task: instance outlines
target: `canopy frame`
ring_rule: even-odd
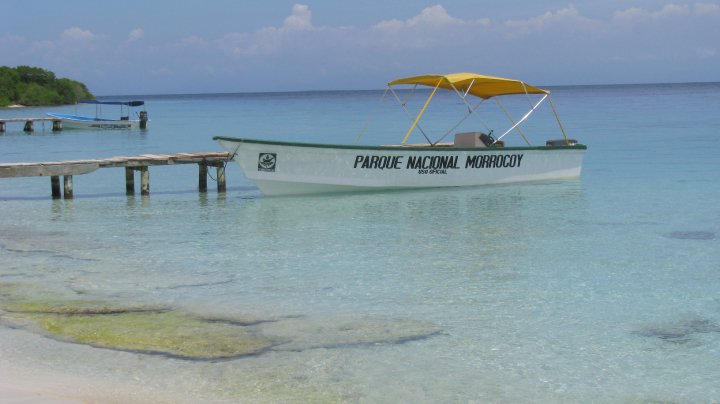
[[[413,114],[408,110],[406,102],[402,101],[392,87],[388,86],[388,88],[399,103],[410,119],[413,119]],[[421,132],[425,138],[428,142],[428,143],[432,144],[424,130],[421,128],[417,122],[421,114],[415,119],[415,125]],[[410,130],[406,136],[407,137],[412,130]],[[415,87],[412,91],[414,92]],[[427,102],[429,103],[429,98]]]
[[[550,92],[530,85],[522,81],[489,76],[483,76],[471,73],[458,73],[447,75],[430,75],[409,77],[395,80],[388,83],[387,87],[392,93],[411,119],[412,123],[401,143],[404,145],[416,126],[431,146],[435,146],[451,133],[471,115],[481,106],[486,99],[493,98],[512,124],[513,125],[492,143],[495,144],[513,130],[517,130],[525,142],[530,145],[529,141],[519,126],[530,117],[547,98],[565,141],[569,145],[569,140],[550,96]],[[447,132],[437,140],[433,142],[419,125],[419,121],[437,91],[440,87],[444,89],[453,90],[468,108],[468,113],[455,125]],[[402,101],[392,87],[396,85],[414,85],[413,93],[418,84],[434,88],[417,115],[413,119],[413,115],[408,109],[406,103]],[[517,123],[502,104],[498,97],[502,95],[518,95],[525,94],[530,104],[530,109]],[[467,99],[470,94],[482,99],[474,108]],[[539,101],[534,102],[530,94],[542,95]],[[492,132],[486,123],[480,119],[481,123]]]
[[[110,101],[88,100],[81,100],[77,103],[87,104],[91,104],[114,105],[121,105],[133,107],[143,106],[146,103],[143,101]]]
[[[88,104],[95,105],[95,118],[101,119],[103,115],[102,110],[102,105],[115,105],[120,106],[120,114],[121,120],[129,120],[130,118],[131,108],[136,107],[144,106],[146,102],[142,101],[110,101],[88,100],[80,100],[76,103],[81,104]]]

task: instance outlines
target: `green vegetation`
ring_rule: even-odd
[[[36,67],[20,66],[13,68],[5,66],[0,66],[0,107],[15,104],[30,106],[70,104],[75,104],[78,100],[95,98],[88,90],[85,84],[65,78],[57,78],[53,72]]]
[[[441,334],[442,330],[436,326],[422,321],[363,317],[323,317],[313,318],[299,315],[263,318],[241,313],[203,314],[163,305],[138,302],[121,302],[113,300],[64,298],[54,293],[27,289],[21,283],[0,283],[0,323],[42,334],[59,340],[103,348],[189,360],[216,360],[258,355],[268,352],[300,352],[313,349],[335,349],[403,343],[422,340]]]
[[[52,335],[77,342],[99,347],[140,352],[187,359],[204,360],[237,357],[256,354],[271,347],[274,343],[268,338],[256,335],[245,328],[226,324],[209,322],[184,313],[175,312],[131,312],[107,315],[69,315],[47,314],[28,314],[28,318],[36,321],[40,327]]]
[[[26,319],[33,322],[48,334],[57,338],[98,347],[161,355],[192,360],[207,360],[245,356],[260,353],[276,343],[271,339],[258,334],[251,328],[199,317],[164,306],[140,304],[115,304],[110,301],[86,300],[28,300],[21,297],[17,285],[0,283],[0,319],[27,325]],[[237,323],[252,322],[252,319],[238,318]]]
[[[10,299],[7,301],[0,300],[0,309],[12,313],[35,313],[52,314],[75,315],[95,315],[152,312],[166,312],[172,309],[166,306],[153,306],[141,304],[135,305],[115,305],[108,302],[88,300],[69,300],[65,301],[57,300],[36,300]],[[1,291],[4,284],[0,284]]]

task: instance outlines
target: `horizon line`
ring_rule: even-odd
[[[369,92],[384,91],[384,87],[374,89],[339,89],[331,90],[327,89],[321,90],[282,90],[260,91],[238,91],[216,92],[161,93],[141,94],[134,93],[124,94],[108,94],[96,95],[96,97],[142,97],[165,96],[186,96],[207,95],[260,94],[281,94],[304,93],[330,93],[353,92],[360,92],[365,91]],[[646,86],[669,85],[689,85],[712,84],[720,84],[720,81],[690,81],[686,82],[664,82],[642,83],[624,83],[602,84],[572,84],[550,85],[541,85],[540,88],[587,87],[608,87],[631,86]]]

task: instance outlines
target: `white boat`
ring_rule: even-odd
[[[521,81],[468,73],[415,76],[392,81],[386,86],[404,108],[405,104],[394,90],[397,85],[432,86],[432,91],[412,123],[400,144],[375,146],[318,144],[251,139],[219,136],[213,138],[230,152],[231,158],[239,164],[248,179],[253,180],[263,194],[268,196],[435,187],[456,187],[547,180],[578,178],[581,174],[582,160],[587,147],[568,138],[549,97],[549,91],[532,86]],[[510,128],[495,139],[491,131],[455,133],[453,143],[440,143],[453,129],[437,140],[431,142],[423,131],[428,144],[405,144],[414,129],[422,130],[418,123],[426,108],[438,89],[454,91],[463,101],[468,113],[461,121],[474,113],[485,100],[495,99],[499,107],[507,114],[499,100],[499,96],[516,95],[532,98],[529,111],[516,122],[509,116]],[[532,145],[519,127],[547,99],[552,107],[562,139],[545,141],[543,145]],[[525,143],[518,146],[505,146],[505,137],[512,132],[518,132]],[[470,95],[480,100],[476,105],[470,104]]]
[[[137,119],[130,119],[131,112],[133,107],[139,107],[144,105],[144,101],[104,101],[88,100],[86,101],[79,101],[80,104],[92,104],[96,106],[96,116],[94,117],[61,113],[47,113],[48,116],[55,118],[61,121],[63,129],[145,129],[147,124],[148,118],[147,111],[143,110],[136,112]],[[112,119],[102,118],[101,109],[102,105],[113,105],[120,106],[120,119]]]

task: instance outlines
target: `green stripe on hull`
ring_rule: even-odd
[[[559,146],[542,146],[510,147],[462,148],[450,146],[444,146],[440,147],[434,146],[374,146],[352,145],[326,144],[280,141],[250,139],[230,137],[216,136],[213,140],[221,140],[242,143],[264,144],[280,146],[305,147],[318,148],[346,149],[365,150],[399,150],[406,151],[411,150],[434,151],[446,151],[450,150],[457,151],[464,151],[471,150],[475,152],[517,151],[526,150],[586,150],[587,146],[582,144]]]

